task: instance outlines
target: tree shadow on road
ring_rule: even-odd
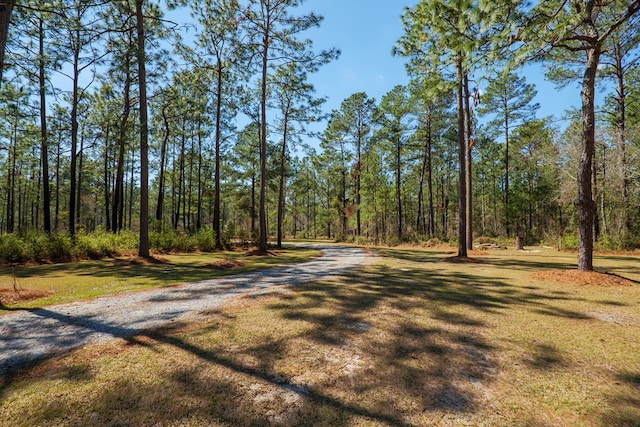
[[[524,310],[557,319],[587,322],[594,320],[587,314],[563,306],[580,298],[569,293],[548,292],[536,286],[517,286],[505,278],[487,276],[470,270],[439,270],[437,263],[429,263],[429,268],[405,266],[400,269],[383,264],[352,270],[346,277],[316,280],[312,283],[299,282],[286,294],[257,299],[237,315],[221,315],[225,310],[202,314],[204,324],[190,333],[182,324],[146,332],[104,324],[91,318],[69,318],[49,310],[38,310],[37,315],[61,322],[69,322],[125,340],[131,348],[143,348],[155,353],[151,356],[167,365],[152,371],[160,377],[151,382],[138,376],[119,376],[82,402],[91,410],[75,412],[72,419],[77,425],[127,425],[163,423],[211,423],[219,425],[351,425],[355,422],[374,425],[415,426],[436,424],[445,417],[450,422],[468,423],[491,398],[489,391],[500,373],[503,344],[490,339],[492,328],[514,310]],[[545,343],[537,343],[523,361],[534,370],[550,371],[564,369],[569,363],[561,349]],[[67,419],[78,403],[59,396],[33,410],[31,421],[35,424]],[[61,373],[61,378],[92,382],[92,367],[71,367]],[[15,373],[6,376],[0,388],[0,399],[4,397],[10,385],[23,377]],[[637,385],[637,374],[629,374],[622,380]],[[145,370],[144,365],[132,370]]]

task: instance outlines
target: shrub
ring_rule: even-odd
[[[135,253],[138,247],[138,235],[130,231],[123,231],[116,233],[101,231],[87,234],[83,233],[78,235],[76,242],[77,257],[88,258],[96,259]]]
[[[571,233],[569,234],[565,234],[562,236],[561,243],[561,248],[559,249],[563,249],[574,250],[578,248],[578,238],[577,234]]]
[[[202,251],[210,252],[215,250],[215,233],[213,229],[206,227],[198,231],[194,237],[197,243],[198,248]]]
[[[358,245],[366,245],[370,243],[370,239],[364,236],[357,236],[355,239],[355,243]]]
[[[64,262],[80,256],[80,255],[76,250],[74,254],[74,246],[71,237],[66,234],[60,233],[52,233],[49,237],[49,260],[56,262]]]
[[[152,232],[149,237],[150,247],[154,250],[161,252],[192,252],[198,249],[198,239],[194,236],[192,236],[172,230],[168,231]]]
[[[25,250],[25,246],[23,241],[19,239],[17,235],[13,234],[4,234],[0,236],[0,257],[3,261],[8,263],[21,262],[25,262],[24,256]]]

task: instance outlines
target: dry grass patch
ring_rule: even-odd
[[[283,294],[238,299],[223,309],[202,314],[191,324],[178,329],[152,331],[128,341],[117,340],[101,346],[89,347],[7,378],[0,385],[0,420],[11,420],[10,425],[100,426],[105,425],[230,426],[610,426],[635,426],[640,418],[640,329],[630,321],[639,317],[640,289],[636,286],[619,287],[577,286],[533,278],[532,271],[566,269],[568,262],[562,253],[518,254],[505,251],[483,257],[483,263],[463,264],[441,263],[442,252],[395,248],[378,251],[385,256],[345,277],[302,286]],[[640,260],[625,258],[598,260],[611,271],[640,271]],[[605,316],[628,320],[618,324]]]
[[[564,270],[549,270],[532,273],[532,278],[539,280],[543,280],[575,285],[580,286],[600,286],[604,287],[627,286],[633,286],[639,283],[630,279],[611,273],[602,273],[594,271]]]
[[[138,256],[131,256],[126,258],[116,258],[111,260],[111,264],[116,267],[119,267],[135,265],[144,265],[161,264],[165,264],[169,262],[168,259],[162,257],[156,256],[152,256],[147,258]]]
[[[53,291],[42,290],[24,289],[0,289],[0,306],[6,306],[30,301],[45,297],[51,295]]]
[[[246,264],[243,262],[238,260],[228,259],[221,259],[223,260],[218,260],[211,263],[208,266],[215,270],[227,270],[235,268],[244,266]]]

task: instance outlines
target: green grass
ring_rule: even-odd
[[[151,331],[128,341],[120,340],[83,349],[2,379],[0,386],[0,418],[10,426],[52,425],[61,426],[143,425],[190,426],[432,426],[640,426],[640,284],[640,258],[610,255],[595,258],[598,268],[637,281],[627,286],[576,285],[535,279],[534,272],[575,267],[575,255],[546,250],[539,252],[495,251],[478,256],[479,263],[450,262],[451,251],[410,248],[380,248],[377,260],[341,279],[324,280],[277,294],[256,298],[241,298],[184,329]]]
[[[130,291],[135,291],[168,286],[226,275],[252,271],[276,265],[301,262],[319,255],[317,250],[290,247],[277,251],[278,256],[245,256],[245,251],[229,251],[167,255],[157,257],[162,261],[154,263],[146,263],[130,262],[125,258],[106,259],[55,264],[16,266],[18,267],[0,267],[0,289],[13,289],[14,282],[20,290],[41,291],[50,294],[45,296],[27,301],[0,304],[0,314],[19,308],[32,308]],[[245,264],[231,269],[216,270],[209,265],[219,260],[235,260]]]

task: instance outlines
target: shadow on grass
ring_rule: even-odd
[[[127,328],[121,328],[95,321],[89,318],[64,316],[48,310],[32,310],[42,317],[75,325],[81,324],[98,332],[107,333],[116,338],[125,339],[129,344],[149,347],[146,338],[169,345],[195,356],[206,363],[226,368],[231,371],[271,385],[300,397],[306,403],[296,410],[295,420],[305,420],[304,425],[342,425],[334,423],[345,415],[363,417],[394,426],[412,426],[399,418],[361,406],[344,402],[330,395],[302,385],[292,383],[274,370],[273,366],[284,350],[284,343],[274,342],[252,348],[252,352],[261,356],[259,366],[252,366],[210,350],[196,346],[172,333],[175,328],[154,330],[141,333]],[[184,394],[211,401],[194,409],[157,415],[159,408],[175,408],[174,400],[177,396],[163,394],[161,385],[152,389],[141,387],[134,379],[117,381],[94,401],[87,403],[93,410],[77,421],[82,425],[101,425],[107,418],[112,425],[133,425],[129,420],[144,417],[170,422],[174,416],[176,421],[195,414],[211,419],[223,420],[234,425],[269,425],[264,413],[253,413],[237,406],[229,396],[236,396],[243,392],[233,381],[219,378],[204,382],[198,372],[188,370],[168,371],[170,380],[181,385]],[[32,408],[31,421],[44,422],[67,418],[72,411],[73,405],[61,398],[52,400],[38,408]],[[63,378],[69,380],[86,380],[91,378],[90,371],[87,367],[71,366],[45,379]],[[4,397],[6,390],[20,375],[20,368],[3,375],[0,385],[0,398]],[[156,400],[150,401],[148,396],[162,396],[166,405]],[[271,421],[278,425],[283,424],[276,419]],[[32,368],[46,359],[31,364]],[[285,425],[300,425],[295,423],[286,422]]]
[[[374,361],[357,375],[347,372],[336,372],[323,382],[312,386],[298,383],[275,367],[288,350],[287,343],[276,337],[234,354],[196,345],[169,330],[145,332],[101,324],[90,319],[69,318],[46,310],[38,310],[37,314],[58,321],[78,324],[124,339],[135,345],[150,345],[141,337],[146,337],[196,356],[206,366],[223,367],[234,375],[240,375],[282,391],[272,404],[281,407],[295,406],[295,411],[283,418],[259,406],[255,401],[239,405],[238,397],[249,393],[231,377],[207,377],[197,368],[167,369],[166,380],[177,386],[178,394],[169,396],[163,393],[162,386],[141,387],[134,378],[120,380],[89,402],[85,402],[93,411],[77,421],[83,425],[99,425],[91,417],[101,420],[116,413],[119,418],[110,421],[115,425],[129,425],[127,420],[140,415],[170,423],[192,417],[237,425],[350,425],[355,417],[393,426],[411,426],[400,403],[404,398],[419,403],[418,413],[474,413],[484,399],[483,388],[493,382],[500,369],[498,360],[501,349],[482,336],[491,325],[484,320],[487,313],[498,317],[507,310],[523,309],[550,316],[581,321],[591,319],[585,314],[564,309],[555,304],[577,300],[568,293],[546,293],[535,287],[516,287],[499,278],[488,278],[468,272],[451,272],[408,268],[399,273],[397,269],[378,265],[354,271],[338,281],[322,280],[294,288],[293,292],[267,307],[287,322],[305,322],[308,327],[294,338],[318,346]],[[528,364],[536,369],[547,370],[562,368],[565,363],[559,350],[546,344],[533,347]],[[42,422],[60,419],[73,408],[61,399],[34,410],[35,422]],[[175,402],[182,399],[200,402],[195,406],[185,405],[163,414],[162,408],[176,408]],[[9,374],[0,388],[0,398],[15,376]],[[628,374],[622,380],[637,386],[638,374]],[[409,252],[404,259],[432,262]],[[258,362],[249,364],[241,356],[252,356]],[[73,377],[73,371],[62,375]]]
[[[616,380],[616,384],[621,384],[628,387],[622,388],[618,388],[618,393],[612,397],[612,408],[603,414],[601,421],[602,425],[621,427],[631,426],[635,427],[640,426],[640,371],[632,372],[628,371],[617,373]]]

